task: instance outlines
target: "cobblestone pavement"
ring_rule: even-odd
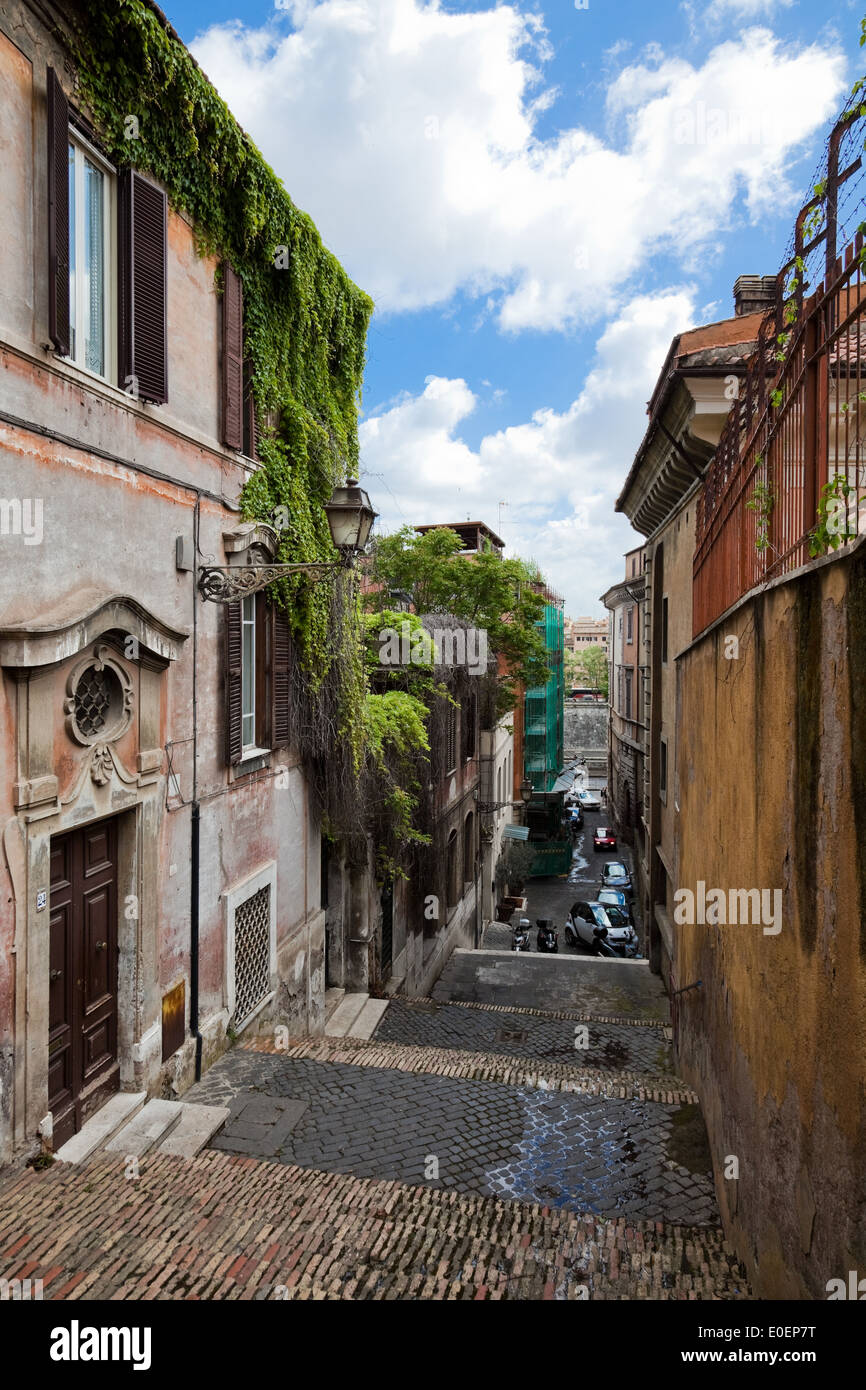
[[[696,1224],[718,1220],[711,1174],[691,1171],[674,1162],[668,1153],[676,1104],[547,1091],[504,1084],[275,1055],[237,1049],[219,1061],[187,1095],[188,1100],[228,1106],[233,1113],[212,1147],[325,1171],[350,1172],[357,1176],[396,1179],[411,1185],[426,1180],[436,1186],[612,1216],[622,1215]],[[285,1102],[295,1102],[296,1117],[287,1131]],[[254,1124],[249,1122],[249,1103],[256,1100]]]
[[[660,977],[651,973],[646,961],[605,960],[575,953],[549,955],[459,949],[454,951],[432,991],[433,1000],[445,1002],[482,1003],[504,1007],[529,1007],[545,1012],[561,1011],[590,1017],[613,1016],[630,1018],[638,1022],[669,1022],[669,1004]]]
[[[528,1016],[520,1012],[475,1010],[453,1003],[396,999],[391,1002],[376,1030],[375,1039],[386,1041],[563,1061],[604,1069],[641,1071],[647,1074],[668,1074],[672,1071],[670,1047],[662,1030],[653,1025],[601,1023],[576,1024],[569,1019]]]
[[[406,1299],[410,1300],[749,1299],[750,1293],[742,1271],[718,1229],[578,1215],[567,1210],[341,1174],[316,1172],[206,1150],[195,1159],[144,1156],[137,1179],[127,1179],[123,1156],[102,1154],[79,1166],[58,1163],[46,1171],[16,1170],[0,1179],[0,1278],[42,1279],[45,1300],[134,1299]]]

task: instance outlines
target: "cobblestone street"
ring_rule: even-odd
[[[46,1297],[185,1298],[748,1298],[748,1287],[721,1234],[703,1126],[694,1094],[671,1073],[669,1032],[654,977],[642,966],[540,957],[518,959],[527,1003],[504,1007],[478,999],[392,1000],[373,1038],[258,1039],[229,1051],[186,1096],[192,1102],[229,1107],[229,1119],[207,1149],[191,1160],[145,1154],[133,1179],[117,1154],[97,1153],[80,1167],[59,1163],[47,1171],[10,1174],[1,1189],[0,1276],[44,1279]],[[438,981],[437,995],[486,994],[491,963],[514,959],[460,951]]]

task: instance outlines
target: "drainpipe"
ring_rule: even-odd
[[[190,1033],[195,1039],[195,1081],[201,1080],[202,1064],[202,1037],[199,1028],[199,906],[200,842],[200,808],[197,797],[197,615],[200,508],[201,494],[197,492],[194,514],[193,581],[193,619],[192,734],[193,782],[191,812],[190,949]]]

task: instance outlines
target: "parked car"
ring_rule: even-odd
[[[583,823],[583,812],[580,804],[570,807],[570,819],[572,824],[581,827]]]
[[[593,845],[594,851],[605,850],[615,850],[617,846],[616,834],[608,827],[598,826],[593,834]]]
[[[596,792],[583,788],[578,790],[577,795],[578,802],[584,810],[601,810],[601,801],[599,796]]]
[[[601,888],[597,894],[597,900],[602,903],[605,907],[612,906],[621,910],[625,913],[631,923],[633,923],[633,915],[627,894],[623,890],[614,888]]]
[[[558,953],[558,931],[551,919],[537,919],[537,951],[544,953]]]
[[[634,893],[631,875],[626,865],[619,861],[609,861],[603,866],[601,880],[601,889],[617,889],[623,892],[631,899]]]
[[[581,943],[596,951],[603,940],[617,954],[623,956],[635,956],[638,951],[637,937],[629,923],[623,919],[619,909],[612,908],[613,917],[599,901],[574,903],[565,924],[566,941],[570,944]]]

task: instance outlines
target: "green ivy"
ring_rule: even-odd
[[[277,426],[264,430],[260,446],[261,465],[242,492],[244,519],[268,520],[284,507],[279,559],[286,562],[335,558],[323,508],[335,483],[358,468],[357,420],[372,302],[351,280],[323,243],[311,219],[294,205],[284,187],[185,48],[144,0],[96,0],[72,15],[79,86],[110,155],[119,165],[131,165],[163,183],[173,208],[189,216],[196,230],[200,252],[228,260],[242,279],[245,311],[245,354],[252,368],[252,385],[259,421],[274,420]],[[326,587],[297,575],[278,586],[301,656],[314,681],[321,680],[330,647],[325,637],[330,607]],[[127,138],[129,115],[136,117],[138,138]],[[277,268],[286,259],[277,248],[287,248],[287,268]]]

